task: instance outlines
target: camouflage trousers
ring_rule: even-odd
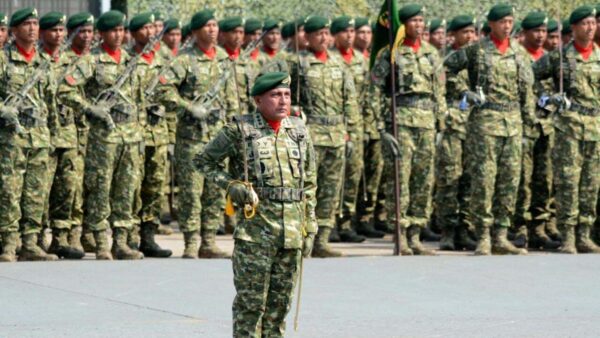
[[[175,160],[176,178],[179,191],[177,196],[178,214],[178,220],[179,228],[184,232],[188,232],[204,230],[216,230],[223,221],[223,216],[225,204],[225,194],[224,190],[214,183],[205,180],[204,176],[199,173],[193,162],[194,157],[201,152],[205,145],[204,143],[178,138],[175,148]]]
[[[400,187],[400,217],[399,222],[400,226],[407,228],[413,225],[421,227],[425,227],[430,219],[434,178],[435,134],[435,130],[398,126],[399,157],[396,159],[399,163],[399,169],[396,176]],[[394,164],[393,155],[386,152],[384,169],[386,202],[386,210],[391,211],[395,210],[394,185]],[[389,212],[388,219],[391,224],[396,224],[395,213]]]
[[[552,156],[553,156],[554,181],[557,218],[557,225],[564,227],[572,227],[577,225],[588,226],[593,226],[597,216],[596,211],[600,186],[600,142],[578,140],[564,132],[556,130],[556,141]]]
[[[344,147],[337,147],[337,148],[322,146],[314,146],[316,157],[317,179],[317,193],[316,191],[317,204],[315,209],[318,226],[334,228],[335,223],[335,214],[338,210],[340,200],[341,186],[343,182]]]
[[[76,189],[74,199],[74,203],[72,212],[72,216],[73,226],[81,226],[83,223],[83,206],[84,202],[83,197],[84,183],[84,175],[85,159],[87,150],[88,130],[86,129],[78,129],[78,148],[81,159],[82,160],[74,162],[77,166],[75,170],[77,172],[77,176],[79,180],[78,184],[76,185]]]
[[[363,170],[364,145],[363,144],[362,138],[353,140],[354,149],[350,157],[346,159],[343,187],[343,194],[341,202],[342,204],[342,216],[353,216],[356,212],[356,206],[360,183]]]
[[[469,152],[466,140],[466,134],[453,131],[447,131],[442,134],[441,140],[437,146],[436,171],[435,215],[437,224],[440,228],[451,229],[468,222],[468,207],[470,183],[470,177],[467,168],[469,161],[467,156]]]
[[[552,168],[551,153],[554,141],[554,134],[549,135],[543,135],[538,138],[531,138],[525,137],[523,141],[521,178],[518,193],[514,225],[517,227],[528,225],[533,220],[542,222],[550,220],[551,216],[552,180]]]
[[[0,146],[0,232],[16,232],[20,230],[22,234],[40,233],[42,227],[42,223],[48,192],[48,148],[22,148],[11,143],[5,143]]]
[[[357,213],[360,219],[367,221],[373,218],[378,198],[379,190],[384,164],[384,159],[381,145],[381,141],[378,139],[364,143],[364,174],[361,178],[361,182],[359,185],[359,190],[357,206]]]
[[[283,337],[285,332],[285,319],[290,309],[294,290],[301,262],[301,249],[283,249],[268,243],[258,243],[236,240],[233,255],[232,261],[236,294],[233,304],[233,337]]]
[[[146,223],[160,224],[160,219],[164,187],[167,176],[168,165],[167,152],[168,144],[156,146],[146,146],[141,160],[143,164],[140,167],[140,172],[141,182],[136,192],[136,197],[135,208],[136,214],[139,218],[139,222]]]
[[[78,148],[57,148],[49,155],[49,163],[48,178],[50,195],[47,204],[48,225],[53,229],[69,229],[77,222],[74,218],[74,212],[77,207],[78,201],[76,197],[83,184],[83,172],[79,169],[83,168],[84,159]]]
[[[472,220],[476,228],[509,227],[514,214],[521,169],[521,161],[522,139],[521,135],[506,137],[483,135],[476,133],[469,133],[467,139],[471,153],[470,158],[473,164],[468,168],[471,172],[471,181],[470,212]]]
[[[110,226],[131,229],[135,223],[134,208],[135,192],[140,181],[141,154],[143,147],[140,142],[125,144],[106,143],[102,140],[90,135],[85,162],[84,189],[84,225],[92,231],[107,230]]]

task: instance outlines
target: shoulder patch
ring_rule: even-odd
[[[165,84],[167,84],[167,78],[166,80],[165,76],[161,75],[159,78],[159,82],[164,85]]]
[[[66,81],[69,85],[74,86],[76,83],[76,81],[72,75],[69,75],[65,76],[65,78]]]

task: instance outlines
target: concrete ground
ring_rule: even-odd
[[[502,337],[587,337],[600,335],[600,257],[596,255],[567,255],[534,253],[524,257],[474,257],[464,253],[443,254],[437,257],[393,257],[390,238],[358,244],[335,244],[350,257],[335,259],[310,259],[306,261],[299,332],[293,330],[293,309],[288,318],[288,337]],[[0,265],[0,337],[126,337],[133,336],[156,337],[231,337],[231,305],[234,295],[230,260],[184,260],[179,258],[183,249],[181,234],[170,236],[160,236],[159,244],[174,249],[174,258],[105,262],[95,261],[89,253],[84,261],[72,261],[4,264]],[[219,246],[229,250],[233,247],[231,237],[219,237]]]

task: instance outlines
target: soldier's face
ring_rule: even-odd
[[[211,19],[202,27],[192,32],[193,33],[197,41],[206,44],[216,44],[219,32],[217,21],[213,19]]]
[[[532,47],[539,48],[543,47],[547,37],[547,29],[546,24],[542,26],[537,28],[526,30],[524,32],[524,41],[526,46],[530,46]]]
[[[309,47],[314,51],[320,52],[326,50],[329,46],[329,42],[330,32],[328,28],[324,28],[317,31],[306,34],[308,42]]]
[[[546,41],[544,45],[544,48],[548,51],[552,51],[557,49],[559,45],[560,39],[560,34],[558,31],[554,31],[556,32],[548,33]]]
[[[271,29],[263,38],[262,41],[265,46],[271,49],[275,50],[279,49],[281,41],[281,31],[277,28],[273,28],[275,29]]]
[[[510,37],[514,23],[514,19],[512,16],[508,16],[496,21],[488,21],[491,30],[491,34],[493,34],[497,39],[502,40]]]
[[[338,48],[345,50],[352,47],[355,39],[355,29],[352,27],[348,27],[348,28],[340,32],[339,32],[334,36],[335,40],[335,44],[336,44]]]
[[[466,27],[459,30],[454,33],[454,43],[456,47],[462,47],[475,40],[476,36],[476,32],[475,27],[471,25]]]
[[[108,31],[100,32],[103,43],[107,45],[110,49],[115,50],[121,47],[123,43],[125,35],[125,31],[124,26],[118,26]]]
[[[239,48],[242,46],[244,39],[244,30],[242,27],[238,27],[234,29],[234,30],[222,33],[223,35],[223,43],[227,48],[234,49],[234,50]]]
[[[306,37],[305,31],[303,26],[299,26],[301,27],[298,27],[297,34],[294,35],[293,40],[294,38],[293,43],[298,46],[299,49],[305,49],[308,43]]]
[[[372,39],[372,32],[371,27],[367,25],[368,26],[363,26],[356,30],[356,34],[354,44],[357,48],[362,49],[366,49],[370,47]]]
[[[149,42],[150,39],[155,35],[156,29],[154,24],[150,23],[145,25],[136,31],[131,33],[136,42],[141,45],[144,45]]]
[[[28,19],[23,22],[19,25],[12,28],[12,32],[17,42],[26,43],[28,44],[37,42],[39,37],[39,23],[38,19],[32,19]]]
[[[281,121],[289,115],[291,104],[291,92],[289,88],[275,88],[259,96],[254,97],[257,108],[266,120],[275,121]]]
[[[154,22],[154,28],[156,32],[156,34],[161,33],[164,28],[164,22],[162,21],[158,20]]]
[[[59,46],[64,40],[65,34],[66,34],[66,30],[64,26],[55,26],[55,27],[41,31],[41,36],[42,40],[45,44],[51,48]]]
[[[244,44],[248,44],[259,39],[262,34],[262,30],[260,29],[248,34],[245,34],[244,43]]]
[[[415,40],[419,38],[423,35],[425,26],[424,17],[420,15],[412,17],[404,22],[407,37],[413,40]]]
[[[438,49],[440,49],[444,47],[446,40],[446,34],[444,28],[439,28],[432,33],[431,32],[429,41],[432,45]]]
[[[181,29],[173,29],[164,35],[163,34],[163,39],[162,39],[169,48],[173,49],[177,47],[179,47],[180,43],[181,43],[182,35]]]
[[[562,40],[562,44],[565,45],[569,43],[572,39],[572,33],[567,33],[569,34],[562,34],[561,38]]]
[[[0,47],[4,45],[7,42],[8,38],[8,27],[6,26],[0,26]]]
[[[572,30],[573,38],[576,41],[580,44],[584,44],[587,45],[591,40],[592,42],[595,35],[596,29],[596,19],[593,17],[589,17],[582,20],[575,24],[571,25]]]
[[[86,26],[82,26],[79,31],[77,35],[73,40],[73,46],[80,51],[87,50],[90,48],[93,41],[94,36],[93,27],[91,24]]]

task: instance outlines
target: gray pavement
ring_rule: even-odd
[[[391,242],[383,240],[356,245],[337,245],[349,254],[363,256],[327,260],[311,259],[306,261],[299,332],[293,332],[293,310],[288,318],[288,337],[588,337],[600,335],[600,255],[583,255],[535,254],[523,257],[473,257],[466,254],[418,257],[369,256],[373,254],[391,254]],[[0,337],[124,337],[133,336],[156,337],[227,337],[231,335],[231,304],[234,294],[230,260],[147,259],[134,262],[95,262],[89,254],[85,261],[66,261],[46,263],[0,264]],[[178,236],[161,237],[161,244],[170,244],[180,251]],[[232,248],[231,238],[220,238],[221,247]]]

